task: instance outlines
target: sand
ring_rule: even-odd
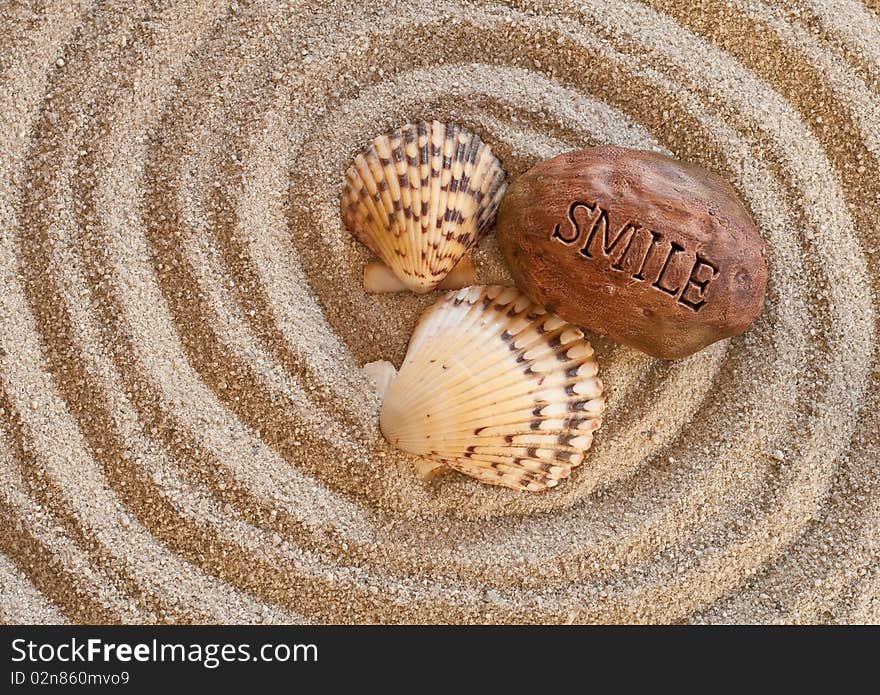
[[[851,0],[647,2],[611,0],[586,3],[338,2],[71,2],[7,2],[0,28],[0,622],[880,622],[880,322],[880,14]],[[342,174],[354,155],[377,133],[420,117],[455,120],[483,136],[514,178],[543,157],[601,142],[655,149],[708,166],[732,180],[768,244],[770,277],[766,308],[750,331],[679,362],[661,362],[593,336],[609,395],[608,415],[584,466],[557,489],[537,496],[483,485],[454,473],[426,485],[377,432],[377,401],[359,367],[374,359],[400,361],[416,318],[434,296],[365,296],[359,278],[370,254],[343,229],[338,210]],[[480,282],[510,282],[492,236],[476,252]]]

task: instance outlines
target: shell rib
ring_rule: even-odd
[[[380,413],[380,426],[385,439],[402,450],[488,483],[537,492],[555,486],[582,462],[604,411],[603,387],[593,349],[580,330],[534,304],[514,287],[476,286],[448,293],[422,315],[411,339],[404,362],[386,390]]]
[[[347,171],[341,199],[341,210],[344,223],[356,238],[373,251],[408,289],[421,294],[434,289],[461,258],[490,229],[506,186],[506,176],[498,160],[478,136],[456,125],[435,121],[408,125],[376,138],[364,152],[357,156]]]

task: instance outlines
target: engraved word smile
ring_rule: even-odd
[[[567,223],[554,225],[551,238],[569,246],[579,246],[579,253],[585,258],[603,257],[609,259],[611,269],[627,274],[635,281],[650,282],[649,286],[674,298],[680,304],[696,312],[705,306],[707,287],[720,273],[719,266],[699,253],[691,253],[678,243],[665,240],[662,234],[628,221],[613,231],[606,211],[598,205],[575,201],[568,208]]]

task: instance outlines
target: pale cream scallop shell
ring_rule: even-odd
[[[394,377],[393,366],[386,362],[368,364],[367,371],[383,398],[379,424],[386,439],[400,449],[420,457],[419,468],[425,474],[446,466],[491,484],[533,491],[554,487],[583,461],[604,412],[603,384],[597,376],[598,366],[591,346],[580,330],[533,303],[515,288],[496,286],[475,286],[448,293],[422,315],[412,337],[401,369]]]
[[[347,171],[341,199],[341,210],[344,223],[356,238],[373,251],[412,292],[423,293],[435,288],[463,256],[490,228],[507,185],[505,172],[489,147],[476,135],[456,125],[434,121],[407,125],[376,138],[364,152],[357,156]]]

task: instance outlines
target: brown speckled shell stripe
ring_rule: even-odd
[[[341,210],[344,223],[356,238],[370,248],[412,292],[427,292],[434,288],[477,241],[491,229],[498,206],[507,186],[505,172],[489,147],[476,135],[456,125],[434,121],[408,125],[379,137],[357,157],[347,171],[341,199]]]
[[[536,492],[554,486],[582,462],[604,412],[603,384],[597,377],[598,366],[591,347],[580,330],[534,304],[514,287],[476,286],[449,293],[423,314],[414,332],[402,367],[386,392],[379,420],[385,438],[401,449],[449,467],[487,483]]]

